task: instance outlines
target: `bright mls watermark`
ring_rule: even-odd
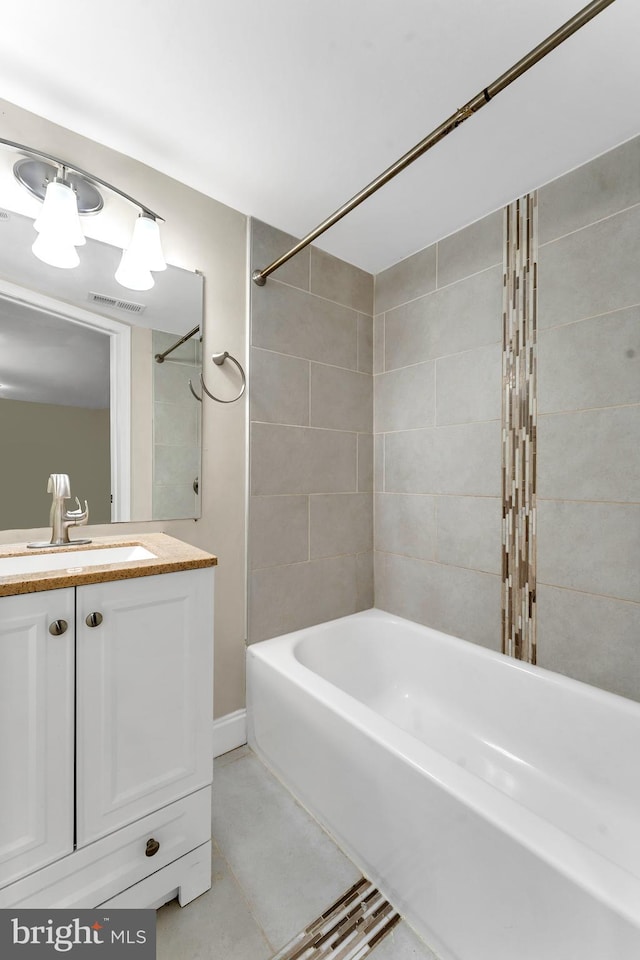
[[[95,960],[126,957],[132,960],[156,960],[156,911],[152,910],[95,908],[95,910],[76,910],[6,909],[0,910],[0,959],[5,960],[35,960],[39,958],[68,956],[74,960],[83,960],[92,956]]]

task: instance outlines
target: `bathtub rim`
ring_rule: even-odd
[[[352,621],[372,618],[419,628],[464,646],[466,651],[491,660],[499,659],[512,669],[544,674],[550,681],[563,687],[578,684],[582,691],[598,700],[613,697],[620,707],[630,706],[636,715],[640,706],[620,696],[548,670],[515,660],[497,652],[375,608],[251,644],[247,648],[248,675],[247,704],[251,722],[251,686],[249,661],[255,659],[282,676],[384,748],[391,751],[459,802],[470,807],[474,812],[602,902],[613,911],[640,929],[640,877],[591,847],[586,842],[562,829],[456,763],[300,662],[294,652],[295,644],[311,634]]]

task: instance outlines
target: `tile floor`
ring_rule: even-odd
[[[175,900],[160,909],[157,916],[157,960],[268,960],[357,880],[361,873],[247,746],[240,748],[214,761],[213,844],[213,884],[211,890],[182,909]],[[372,950],[372,960],[436,960],[435,956],[403,921]]]

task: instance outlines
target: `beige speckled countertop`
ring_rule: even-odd
[[[0,596],[6,596],[58,589],[92,583],[132,578],[217,565],[217,558],[200,549],[162,533],[150,533],[137,535],[94,538],[91,544],[57,548],[28,550],[25,543],[0,545],[0,558],[24,555],[38,555],[65,552],[70,553],[107,547],[140,545],[155,555],[153,559],[138,560],[87,567],[73,567],[72,560],[67,569],[20,574],[16,576],[0,576]]]

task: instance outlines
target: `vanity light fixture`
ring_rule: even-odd
[[[33,224],[38,235],[32,246],[33,253],[45,263],[61,268],[74,268],[80,262],[76,247],[86,243],[80,222],[77,199],[71,184],[64,178],[64,169],[61,174],[47,183],[42,209],[39,216]]]
[[[152,272],[165,270],[167,266],[162,253],[158,222],[143,212],[136,220],[131,241],[127,249],[123,251],[123,255],[115,277],[120,284],[128,288],[136,290],[149,290],[154,284]]]
[[[167,265],[162,254],[159,229],[161,217],[117,187],[65,161],[30,147],[0,138],[0,143],[25,155],[15,163],[13,170],[17,181],[44,204],[34,226],[38,234],[32,247],[33,253],[44,262],[53,266],[66,269],[73,268],[81,262],[76,248],[86,243],[79,217],[98,213],[103,208],[104,202],[98,186],[106,188],[139,208],[130,243],[124,252],[114,278],[122,285],[133,290],[147,290],[154,286],[153,273],[166,269]]]

